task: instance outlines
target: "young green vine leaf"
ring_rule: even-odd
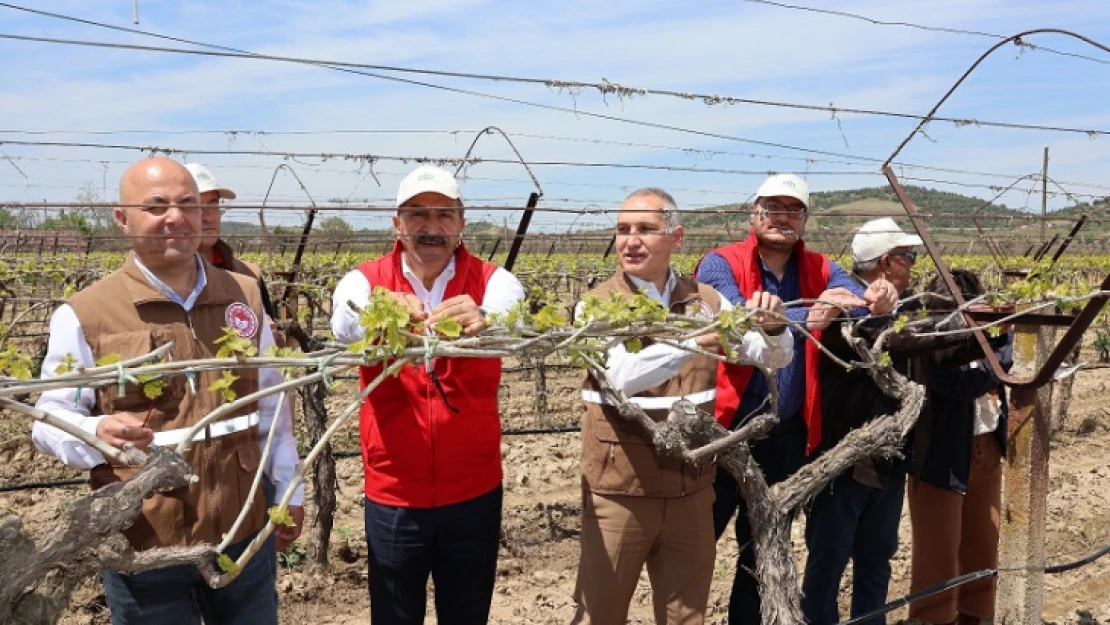
[[[271,522],[275,525],[290,527],[296,527],[296,525],[287,506],[273,506],[268,509],[267,513]]]
[[[232,327],[225,327],[222,336],[213,342],[220,346],[216,354],[216,358],[222,358],[235,357],[239,359],[256,355],[257,351],[250,339],[240,337]]]
[[[239,567],[237,563],[225,553],[220,553],[217,559],[217,564],[221,571],[226,574],[234,574],[238,572]]]
[[[236,376],[228,370],[223,370],[219,379],[212,382],[207,389],[210,391],[218,391],[225,403],[229,403],[235,400],[237,395],[232,388],[233,383],[239,379],[239,376]]]

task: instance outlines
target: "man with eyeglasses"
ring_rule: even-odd
[[[643,428],[620,417],[616,403],[604,393],[593,374],[586,374],[582,394],[586,409],[582,424],[582,471],[583,505],[580,561],[575,595],[578,607],[573,624],[625,624],[630,601],[645,563],[651,582],[657,624],[695,624],[703,622],[714,565],[716,538],[713,531],[712,505],[715,470],[711,459],[695,463],[659,455]],[[733,307],[720,293],[672,270],[669,260],[685,238],[673,197],[662,189],[649,187],[633,192],[622,204],[615,229],[619,268],[614,276],[588,293],[585,298],[632,297],[641,293],[677,314],[710,317]],[[609,376],[623,393],[655,420],[665,419],[674,402],[685,397],[709,415],[713,414],[717,360],[687,350],[695,348],[717,353],[719,347],[716,332],[688,340],[682,347],[644,340],[644,348],[632,352],[620,343],[609,350],[605,367]],[[773,368],[787,365],[793,354],[793,336],[784,330],[782,300],[769,293],[756,293],[745,303],[771,339],[770,345],[758,331],[747,331],[738,350],[744,359]],[[586,301],[577,304],[574,316],[585,321]]]
[[[786,302],[802,299],[821,302],[786,307],[786,315],[792,325],[804,325],[816,338],[840,313],[842,307],[852,307],[855,315],[888,313],[897,302],[897,289],[886,280],[879,279],[864,288],[835,263],[820,254],[806,250],[802,237],[809,214],[809,191],[806,182],[794,174],[774,174],[761,185],[750,208],[750,230],[746,239],[709,252],[698,265],[697,281],[711,285],[734,304],[741,305],[756,292],[771,292]],[[819,348],[799,334],[795,339],[794,361],[776,372],[779,400],[778,411],[781,421],[767,438],[750,443],[751,452],[769,484],[780,482],[796,472],[821,441],[821,390],[817,370]],[[715,489],[714,516],[715,533],[719,539],[739,506],[735,524],[736,539],[741,548],[730,596],[729,617],[730,624],[759,625],[761,610],[747,507],[731,474],[719,469]],[[769,410],[770,385],[759,371],[741,370],[718,371],[716,415],[725,426],[736,429],[752,416]]]
[[[113,215],[132,248],[121,268],[73,296],[53,313],[42,378],[54,378],[63,364],[77,371],[109,355],[126,362],[172,342],[169,360],[180,361],[213,359],[228,326],[260,353],[273,345],[273,336],[263,320],[261,297],[255,280],[216,268],[197,254],[202,219],[196,182],[185,167],[171,159],[155,158],[138,161],[126,170],[120,181],[120,203]],[[278,394],[239,408],[195,436],[185,455],[198,479],[194,484],[151,496],[125,535],[135,550],[220,544],[242,510],[249,511],[225,552],[233,560],[240,556],[266,521],[266,505],[261,492],[248,499],[256,472],[262,469],[283,494],[292,481],[299,461],[288,402],[277,412]],[[279,529],[227,587],[212,589],[192,565],[172,566],[134,574],[102,573],[105,594],[113,625],[200,624],[202,618],[211,625],[277,624],[276,548],[290,544],[301,532],[303,487],[294,492],[289,510],[299,525]],[[44,391],[35,406],[116,447],[177,446],[193,425],[225,403],[211,385],[220,379],[221,371],[197,371],[190,375],[167,376],[160,396],[151,398],[138,383],[96,388],[80,387]],[[90,484],[97,489],[131,478],[138,468],[110,465],[99,451],[54,427],[36,421],[31,435],[36,447],[72,467],[90,470]],[[240,398],[281,383],[283,377],[276,369],[241,368],[230,389]],[[260,469],[263,448],[270,429],[275,429],[270,462]]]
[[[189,170],[197,184],[203,209],[200,245],[198,252],[216,267],[258,279],[264,309],[271,322],[276,320],[276,314],[269,296],[268,289],[262,276],[262,271],[258,265],[236,258],[231,247],[220,238],[223,211],[221,200],[233,200],[237,197],[234,191],[221,185],[214,175],[204,165],[197,163],[188,163],[184,166]]]
[[[495,358],[436,358],[426,365],[403,368],[398,375],[387,377],[364,401],[360,417],[360,434],[365,480],[364,521],[368,545],[369,587],[371,622],[391,625],[418,624],[424,622],[428,577],[433,579],[437,622],[444,625],[477,625],[487,623],[496,575],[503,493],[498,398],[502,362]],[[444,169],[423,165],[408,174],[399,184],[393,225],[397,236],[393,251],[350,272],[337,284],[332,301],[331,327],[337,341],[351,343],[364,338],[357,310],[369,302],[373,289],[383,288],[408,310],[412,320],[423,321],[429,329],[443,319],[455,319],[469,337],[488,327],[487,314],[508,312],[524,295],[523,286],[509,271],[471,255],[460,240],[466,221],[458,181]],[[362,387],[381,373],[382,365],[359,369]]]
[[[840,582],[849,560],[853,562],[851,617],[856,618],[881,608],[886,602],[891,572],[890,561],[898,549],[898,533],[909,466],[907,449],[903,458],[865,458],[837,477],[815,497],[807,514],[806,530],[807,558],[803,582],[802,609],[809,625],[832,625],[839,622],[838,599]],[[822,353],[819,362],[823,416],[823,433],[817,456],[838,444],[848,433],[875,418],[895,413],[899,403],[884,393],[864,369],[847,369]],[[880,218],[863,223],[852,239],[853,275],[864,285],[884,280],[894,285],[903,300],[911,295],[912,271],[921,237],[904,232],[892,218]],[[981,357],[981,350],[972,335],[921,336],[910,332],[887,334],[883,344],[895,369],[915,382],[925,383],[928,371],[936,367],[955,367]],[[918,299],[899,305],[891,314],[858,322],[855,332],[870,345],[902,315],[916,317],[924,307]],[[847,322],[841,315],[822,336],[823,346],[843,361],[858,361],[858,354],[846,343],[840,324]],[[917,423],[928,423],[931,409],[927,401]],[[946,313],[936,313],[933,318],[939,321]],[[874,622],[885,622],[880,616]]]

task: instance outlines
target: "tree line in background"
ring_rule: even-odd
[[[30,203],[0,203],[0,230],[29,230],[70,231],[85,235],[106,234],[115,230],[112,208],[100,205],[111,200],[89,181],[71,200],[77,207],[65,209],[45,209]],[[983,217],[983,227],[990,229],[1010,226],[1002,218],[1026,219],[1032,214],[1028,208],[1011,208],[1002,203],[990,204],[981,199],[957,193],[909,185],[904,188],[919,211],[930,215],[930,227],[939,230],[959,230],[971,232],[976,229],[967,216],[974,214]],[[815,192],[811,196],[814,217],[823,229],[848,232],[866,218],[861,213],[902,210],[891,186]],[[731,225],[742,230],[745,219],[735,212],[746,210],[748,205],[740,203],[709,207],[684,213],[683,222],[688,230],[708,230]],[[1076,202],[1066,208],[1051,212],[1050,216],[1063,220],[1075,220],[1083,213],[1094,219],[1086,231],[1110,230],[1110,225],[1101,222],[1110,218],[1110,197],[1088,202]],[[383,229],[357,229],[341,216],[328,216],[317,223],[313,233],[333,236],[349,234],[379,232]],[[255,222],[225,220],[224,233],[230,236],[248,236],[261,234],[261,226]],[[484,234],[499,234],[502,226],[479,221],[469,225],[467,229]],[[302,227],[277,225],[269,228],[271,235],[299,235]]]

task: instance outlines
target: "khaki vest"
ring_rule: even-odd
[[[715,475],[712,459],[690,463],[679,458],[659,456],[642,427],[621,417],[615,406],[585,400],[585,412],[582,428],[582,473],[589,490],[601,494],[658,497],[677,497],[687,495],[711,486]],[[638,394],[635,398],[658,398],[697,395],[708,399],[696,405],[712,419],[717,362],[710,358],[695,355],[682,368],[678,374],[659,386]],[[720,307],[720,296],[709,286],[699,284],[688,278],[679,275],[671,297],[671,313],[693,315],[716,315]],[[604,299],[617,292],[633,295],[639,292],[619,269],[616,275],[587,294]],[[583,384],[583,395],[600,394],[600,387],[588,373]],[[644,410],[655,421],[666,419],[670,406]]]
[[[213,342],[222,336],[229,306],[234,303],[246,304],[256,316],[252,341],[258,349],[263,320],[260,294],[255,280],[230,273],[203,262],[208,282],[188,314],[149,283],[130,254],[123,267],[69,299],[95,359],[114,353],[126,361],[171,341],[170,359],[181,360],[213,358],[219,347]],[[220,542],[245,504],[253,477],[260,464],[258,425],[222,436],[194,441],[185,455],[200,480],[189,486],[155,495],[144,502],[142,513],[124,533],[135,548],[140,550],[160,546],[182,546]],[[114,385],[97,389],[93,415],[126,412],[147,423],[157,433],[189,427],[223,403],[219,394],[207,389],[221,374],[217,372],[195,372],[192,384],[184,374],[169,376],[162,395],[154,400],[147,399],[138,385],[128,383],[123,390]],[[94,489],[132,477],[137,469],[104,465],[93,468],[89,481]],[[233,541],[243,540],[262,526],[265,514],[265,499],[259,488],[247,517]],[[239,378],[232,386],[239,398],[258,390],[258,369],[245,368],[232,371]],[[248,405],[225,417],[222,421],[240,417],[240,424],[258,409],[257,404]]]

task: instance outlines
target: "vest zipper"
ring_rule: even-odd
[[[186,321],[192,336],[195,341],[200,341],[196,333],[195,329],[191,315],[191,311],[187,310],[186,309],[185,314]]]

